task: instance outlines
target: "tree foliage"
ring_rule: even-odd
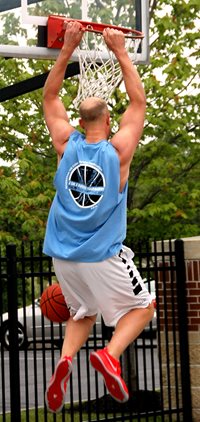
[[[145,86],[147,101],[147,112],[143,138],[137,151],[131,171],[129,197],[129,236],[135,238],[153,237],[160,238],[193,236],[199,234],[200,175],[199,152],[199,86],[198,41],[199,35],[195,23],[197,19],[198,8],[197,1],[168,1],[166,10],[164,1],[155,0],[150,2],[151,56],[150,66],[141,67],[140,72]]]
[[[149,65],[139,66],[139,71],[145,87],[147,102],[147,110],[144,132],[131,166],[129,185],[128,210],[128,241],[135,241],[146,238],[161,238],[195,236],[199,234],[200,206],[199,122],[199,90],[198,39],[197,16],[199,5],[197,0],[168,0],[167,7],[165,0],[150,0],[150,45],[151,57]],[[54,193],[52,182],[56,167],[56,159],[42,115],[42,89],[2,103],[0,107],[0,157],[10,165],[2,165],[0,169],[0,238],[0,242],[43,239],[48,212]],[[52,62],[37,60],[8,59],[0,58],[0,88],[42,73],[50,69]],[[34,41],[27,36],[27,30],[21,28],[18,18],[11,13],[6,13],[1,20],[5,30],[0,39],[1,43],[8,43],[17,34],[31,45]],[[71,107],[72,100],[76,94],[77,78],[64,82],[62,93],[63,100],[72,118],[77,116],[77,112]],[[127,106],[127,97],[120,88],[115,91],[111,102],[113,119],[116,123]],[[36,8],[47,8],[46,13],[62,13],[63,1],[45,1],[43,5],[37,4]],[[124,1],[118,0],[115,4],[116,23],[120,15],[129,18]],[[98,0],[103,15],[102,20],[109,21],[110,8],[104,0]],[[74,17],[77,12],[76,0],[69,11]]]

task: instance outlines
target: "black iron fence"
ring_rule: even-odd
[[[43,422],[55,421],[70,422],[124,421],[159,422],[163,421],[192,422],[187,330],[186,318],[184,259],[182,240],[174,243],[168,242],[167,248],[162,241],[158,247],[156,242],[138,245],[135,249],[135,261],[157,304],[153,320],[136,341],[127,349],[122,358],[123,376],[128,384],[130,393],[130,400],[122,405],[114,401],[107,393],[101,378],[89,364],[89,355],[91,350],[104,347],[112,334],[112,330],[104,325],[100,316],[88,340],[75,359],[66,397],[66,404],[61,414],[53,415],[47,412],[44,399],[46,386],[59,357],[65,325],[51,323],[42,317],[38,300],[45,287],[55,281],[51,259],[43,255],[41,244],[24,244],[20,246],[10,245],[1,249],[0,262],[0,301],[1,345],[0,356],[1,360],[0,383],[0,422]]]

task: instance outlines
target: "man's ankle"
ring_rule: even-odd
[[[111,357],[115,359],[115,360],[119,362],[120,359],[120,355],[116,353],[116,352],[111,349],[113,348],[109,348],[109,346],[108,345],[106,348],[105,346],[105,349]]]

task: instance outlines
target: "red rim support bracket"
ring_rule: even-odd
[[[54,48],[61,49],[63,44],[65,31],[64,27],[64,22],[71,21],[77,21],[82,24],[86,31],[93,32],[101,34],[105,28],[111,28],[120,30],[125,33],[126,38],[141,39],[145,36],[142,32],[132,29],[111,25],[84,21],[76,19],[67,18],[63,16],[53,15],[48,16],[47,29],[47,48]]]

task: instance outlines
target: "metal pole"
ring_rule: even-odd
[[[186,275],[184,255],[184,244],[183,240],[179,239],[175,241],[176,266],[177,282],[177,298],[178,310],[179,330],[180,352],[181,375],[182,387],[183,414],[183,422],[187,422],[192,421],[192,406],[191,391],[190,368],[189,353],[188,330],[187,325],[188,323],[187,318],[186,279]]]
[[[21,422],[20,401],[20,381],[19,358],[18,338],[17,309],[17,277],[16,254],[16,246],[11,244],[6,246],[7,260],[7,272],[8,294],[8,303],[9,325],[9,352],[10,374],[10,389],[11,411],[11,422]]]
[[[2,102],[33,91],[43,87],[46,80],[48,76],[49,72],[45,72],[45,73],[36,76],[9,86],[4,88],[0,89],[0,102]],[[79,63],[75,62],[76,63],[71,63],[69,64],[65,73],[64,79],[70,78],[72,76],[78,75],[80,72]],[[0,45],[0,49],[1,51],[1,47]]]

